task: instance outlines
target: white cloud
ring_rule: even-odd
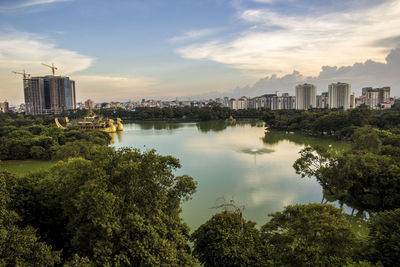
[[[45,37],[24,32],[12,31],[14,32],[3,32],[0,36],[0,69],[15,70],[25,69],[31,72],[35,75],[40,74],[48,74],[49,71],[42,66],[40,62],[49,63],[55,63],[61,74],[68,74],[84,70],[91,66],[94,60],[94,58],[66,49],[59,48]]]
[[[5,6],[0,6],[0,11],[5,11],[9,10],[22,8],[36,6],[49,4],[63,2],[69,2],[74,0],[28,0],[30,1],[18,2],[13,5]]]
[[[157,97],[158,92],[155,87],[157,86],[157,82],[154,78],[138,77],[134,78],[130,77],[120,77],[96,75],[74,75],[70,78],[75,80],[77,91],[77,101],[83,101],[89,98],[95,101],[112,101],[135,100],[145,97]]]
[[[185,32],[183,35],[173,37],[169,39],[169,41],[174,43],[178,42],[182,42],[191,41],[209,36],[214,34],[220,31],[222,29],[216,28],[208,28],[210,29],[205,29],[193,30]]]
[[[20,71],[25,70],[33,76],[51,75],[51,70],[40,63],[45,63],[49,64],[54,63],[57,68],[56,75],[67,75],[76,81],[77,95],[77,100],[85,100],[88,98],[98,101],[113,100],[136,99],[141,97],[156,96],[157,90],[153,90],[156,82],[153,78],[131,77],[119,77],[96,75],[75,75],[73,74],[87,69],[92,65],[95,60],[94,58],[71,50],[59,48],[44,36],[37,35],[23,32],[11,31],[0,34],[0,79],[2,82],[0,86],[0,101],[8,100],[12,103],[19,103],[23,102],[23,96],[22,81],[21,77],[12,73],[12,71]]]
[[[377,41],[395,37],[400,35],[400,1],[392,0],[376,6],[347,12],[338,12],[319,15],[303,15],[289,16],[280,14],[264,8],[244,10],[240,15],[240,19],[249,24],[249,28],[239,33],[237,38],[232,41],[226,41],[216,40],[177,48],[176,52],[183,57],[191,59],[206,59],[230,65],[235,68],[247,70],[261,70],[271,73],[283,74],[290,73],[295,69],[306,75],[316,75],[322,66],[327,64],[341,66],[371,59],[377,62],[384,62],[387,51],[394,48],[393,44],[388,43],[385,47],[374,45]]]

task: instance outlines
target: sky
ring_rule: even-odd
[[[295,84],[307,82],[316,84],[318,92],[327,91],[328,84],[339,81],[351,83],[353,92],[358,95],[363,87],[392,86],[392,95],[400,97],[400,0],[156,0],[0,0],[0,100],[16,104],[23,103],[22,77],[11,72],[24,70],[34,76],[48,75],[52,71],[40,63],[53,64],[58,68],[55,74],[68,76],[76,82],[77,102],[90,98],[96,102],[150,99],[194,99],[225,96],[255,96],[276,91],[294,93]]]

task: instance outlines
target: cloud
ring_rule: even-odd
[[[59,69],[59,73],[68,74],[84,70],[88,68],[92,65],[94,58],[66,49],[59,48],[44,36],[37,35],[24,32],[14,31],[9,31],[0,33],[0,69],[13,70],[18,70],[25,69],[35,75],[48,73],[48,70],[41,65],[41,62],[48,63],[54,62]]]
[[[279,77],[276,75],[271,75],[259,80],[252,86],[238,87],[233,91],[233,95],[238,96],[244,95],[249,96],[255,96],[267,93],[274,93],[277,89],[281,92],[288,92],[294,95],[295,86],[300,83],[312,83],[316,85],[318,92],[327,91],[328,84],[339,81],[351,83],[352,91],[359,95],[361,92],[361,88],[370,86],[374,87],[391,86],[391,95],[400,96],[400,77],[397,72],[400,68],[400,46],[389,52],[386,57],[384,63],[368,60],[362,63],[356,63],[352,65],[339,67],[335,66],[323,66],[318,76],[306,76],[297,71]]]
[[[193,30],[185,32],[183,35],[173,37],[169,39],[169,41],[175,43],[182,42],[191,41],[209,36],[214,34],[220,31],[222,29],[216,28],[208,28],[210,29],[205,29]]]
[[[0,12],[3,11],[7,11],[9,10],[23,8],[35,6],[50,4],[62,2],[69,2],[74,0],[31,0],[29,1],[19,2],[15,3],[12,5],[8,5],[0,6]]]
[[[20,71],[25,70],[33,76],[51,75],[51,70],[41,65],[42,62],[49,64],[53,63],[59,68],[55,75],[66,75],[75,80],[77,91],[77,100],[85,100],[89,98],[97,101],[112,100],[134,99],[151,96],[156,97],[158,91],[154,89],[156,83],[155,79],[142,77],[119,77],[96,75],[80,75],[75,73],[89,69],[95,60],[94,58],[74,51],[57,47],[52,41],[43,36],[23,32],[13,31],[0,33],[0,79],[2,83],[0,86],[0,101],[8,100],[12,103],[19,103],[23,102],[23,96],[22,81],[21,77],[12,73],[12,71]]]
[[[156,80],[152,78],[140,77],[132,78],[134,77],[120,77],[96,75],[74,75],[70,78],[75,80],[77,91],[77,101],[84,101],[89,98],[97,102],[104,101],[118,101],[135,100],[143,98],[157,98],[158,91],[157,93],[156,87],[158,84]]]
[[[203,43],[195,43],[177,48],[176,52],[184,58],[199,60],[205,59],[229,65],[234,68],[246,70],[262,70],[268,73],[276,73],[281,75],[291,72],[295,69],[306,75],[316,75],[322,66],[327,64],[343,66],[370,59],[376,62],[384,62],[387,51],[394,48],[394,42],[379,42],[379,40],[392,40],[400,35],[400,1],[391,0],[371,7],[349,11],[338,11],[320,14],[316,12],[309,14],[285,15],[264,7],[241,10],[239,17],[242,22],[248,25],[247,29],[239,32],[234,40],[213,40]]]

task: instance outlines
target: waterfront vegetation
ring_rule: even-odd
[[[347,111],[340,110],[282,111],[255,111],[271,128],[289,131],[300,130],[313,135],[332,135],[349,141],[352,147],[339,153],[328,146],[317,146],[311,142],[301,152],[293,167],[300,176],[316,179],[323,188],[325,199],[353,208],[355,212],[350,215],[329,204],[290,205],[275,213],[259,228],[243,216],[242,211],[234,202],[225,203],[223,211],[218,212],[192,232],[180,216],[182,203],[189,200],[196,190],[196,180],[188,175],[175,175],[175,170],[181,167],[179,160],[171,156],[161,156],[152,149],[144,152],[134,149],[109,147],[110,136],[101,132],[70,130],[64,131],[55,127],[48,118],[37,118],[0,114],[0,156],[2,160],[17,159],[45,159],[60,160],[50,169],[18,176],[6,171],[0,171],[0,266],[194,266],[197,261],[206,266],[396,266],[400,257],[400,119],[399,110],[396,105],[391,111],[373,111],[363,108]],[[197,117],[198,121],[212,118],[225,119],[229,114]],[[266,133],[265,142],[274,142],[274,133]],[[214,110],[208,109],[205,113],[210,114]]]

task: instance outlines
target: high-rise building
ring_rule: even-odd
[[[328,97],[325,95],[317,95],[316,98],[316,108],[322,108],[320,109],[326,108],[329,106],[327,105]]]
[[[371,87],[365,87],[363,88],[362,89],[362,96],[366,96],[368,91],[374,89]]]
[[[267,107],[268,105],[271,110],[294,109],[296,108],[296,98],[293,96],[283,95],[281,96],[273,96],[268,98],[267,101]]]
[[[386,87],[378,88],[366,87],[368,88],[364,88],[366,93],[366,104],[371,108],[377,108],[382,104],[389,104],[390,102],[390,87]]]
[[[390,100],[390,87],[381,87],[383,88],[378,88],[379,96],[378,95],[379,99],[379,104],[386,103],[384,102],[389,102]]]
[[[88,109],[94,109],[95,104],[93,100],[89,99],[85,101],[85,108]]]
[[[311,84],[301,84],[296,86],[296,109],[305,110],[316,107],[316,86]]]
[[[77,108],[76,107],[75,82],[68,77],[56,76],[45,76],[43,77],[33,77],[29,79],[24,79],[24,89],[26,109],[26,114],[29,115],[58,114],[64,111]]]
[[[354,99],[356,99],[354,94],[351,94],[350,97],[350,108],[352,109],[356,107],[356,100]]]
[[[266,104],[267,98],[262,96],[258,97],[256,97],[249,99],[248,104],[248,108],[251,109],[259,109],[266,108]]]
[[[374,89],[370,88],[366,93],[366,104],[371,108],[377,108],[377,107],[379,104],[379,92],[377,88]]]
[[[329,108],[340,108],[349,109],[350,107],[350,94],[351,88],[350,84],[338,82],[339,83],[332,83],[328,88],[328,97],[329,101],[328,102]]]

